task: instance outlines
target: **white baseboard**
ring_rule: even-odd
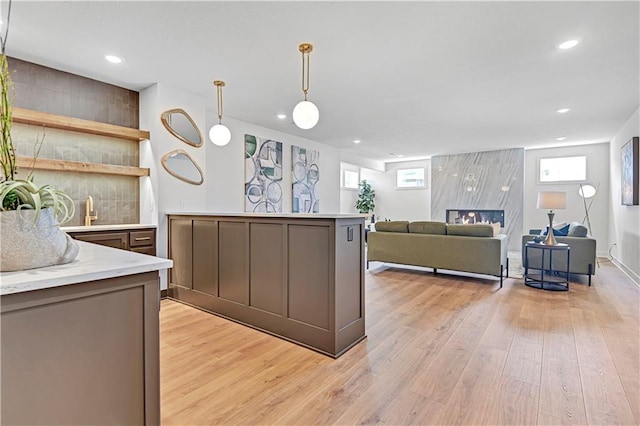
[[[618,259],[612,256],[611,259],[612,263],[613,263],[633,281],[636,285],[640,286],[640,276],[630,269],[623,263]]]

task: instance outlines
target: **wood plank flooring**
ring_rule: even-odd
[[[304,425],[312,424],[529,425],[640,425],[640,288],[613,265],[603,259],[591,286],[573,281],[569,292],[547,292],[523,286],[522,279],[508,279],[500,291],[497,280],[442,274],[435,276],[428,270],[396,268],[375,262],[366,274],[366,339],[337,360],[168,299],[161,302],[161,404],[163,425],[289,424]]]

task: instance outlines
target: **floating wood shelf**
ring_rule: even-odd
[[[39,170],[48,170],[74,172],[94,173],[99,174],[121,175],[128,176],[141,177],[150,175],[150,169],[146,168],[94,163],[88,163],[72,161],[48,159],[44,158],[38,158],[34,165],[32,157],[16,157],[16,163],[18,167],[32,168]]]
[[[150,132],[131,128],[76,118],[35,111],[22,108],[14,107],[12,115],[14,123],[27,124],[80,132],[89,134],[100,135],[136,141],[148,140],[150,137]]]

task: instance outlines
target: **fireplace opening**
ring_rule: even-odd
[[[486,223],[500,223],[501,228],[505,228],[504,217],[504,210],[486,210],[470,209],[466,210],[458,209],[446,209],[446,222],[452,224],[463,224]]]

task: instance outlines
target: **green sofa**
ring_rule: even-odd
[[[502,287],[503,277],[508,277],[507,236],[499,233],[499,225],[479,224],[470,225],[448,224],[441,222],[418,222],[394,221],[376,223],[376,232],[369,232],[367,246],[367,269],[370,261],[377,261],[433,268],[434,273],[442,269],[489,275],[500,277],[500,287]]]

